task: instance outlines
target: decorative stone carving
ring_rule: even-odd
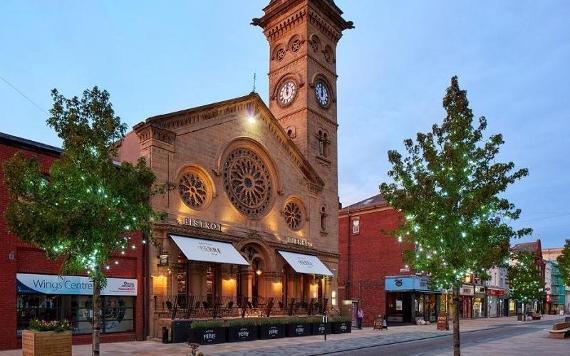
[[[180,197],[185,204],[192,209],[199,210],[206,208],[211,201],[213,189],[209,186],[207,177],[200,170],[195,167],[190,167],[181,174],[178,180],[178,190]]]

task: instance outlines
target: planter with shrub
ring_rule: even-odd
[[[283,318],[262,318],[258,319],[259,329],[259,339],[270,339],[281,338],[285,336],[285,328],[287,321]]]
[[[202,345],[207,344],[216,344],[226,342],[226,329],[222,320],[206,320],[204,321],[193,321],[191,325],[190,336],[191,341]]]
[[[309,318],[290,318],[288,322],[287,329],[287,336],[291,337],[296,336],[307,336],[312,334],[312,330],[311,323]]]
[[[312,335],[322,335],[326,333],[327,334],[331,334],[331,325],[330,320],[326,323],[323,322],[323,317],[321,316],[315,316],[310,318],[309,317],[312,329]]]
[[[335,316],[330,318],[329,318],[331,325],[331,330],[333,334],[346,333],[350,333],[351,331],[352,320],[348,317],[342,316]]]
[[[258,320],[254,318],[247,318],[243,319],[236,319],[228,320],[227,324],[228,336],[228,342],[249,341],[258,339]]]
[[[30,322],[29,330],[24,330],[22,334],[22,354],[25,356],[33,356],[37,355],[48,356],[71,356],[72,352],[72,339],[71,326],[68,321],[54,321],[48,322],[35,319]]]

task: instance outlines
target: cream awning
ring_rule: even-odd
[[[333,274],[324,264],[318,257],[312,255],[308,255],[284,251],[278,251],[279,253],[294,270],[299,273],[319,275],[329,276],[333,276]]]
[[[197,238],[174,235],[169,235],[186,257],[189,260],[209,262],[233,264],[245,265],[249,265],[249,264],[232,244],[228,243]]]

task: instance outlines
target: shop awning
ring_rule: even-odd
[[[245,265],[249,265],[249,264],[231,243],[220,242],[204,239],[194,238],[176,235],[169,235],[184,254],[188,260],[209,262],[233,264]]]
[[[319,275],[332,276],[333,274],[322,262],[318,257],[312,255],[308,255],[283,251],[278,251],[279,253],[294,270],[299,273]]]

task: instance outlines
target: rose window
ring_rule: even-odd
[[[297,52],[300,48],[301,44],[300,39],[295,39],[291,44],[291,51],[293,52]]]
[[[197,209],[202,208],[205,204],[208,198],[208,191],[206,185],[204,181],[200,176],[193,172],[185,174],[180,178],[178,186],[178,190],[181,197],[185,204],[192,208]]]
[[[288,202],[285,206],[283,213],[287,224],[292,230],[298,230],[302,227],[303,212],[301,208],[297,203],[293,202]]]
[[[281,61],[284,58],[285,54],[285,50],[282,48],[281,48],[277,50],[276,56],[277,60]]]
[[[246,215],[254,218],[264,216],[270,205],[272,194],[272,184],[270,171],[262,159],[256,153],[249,149],[245,148],[239,148],[232,151],[227,157],[224,164],[223,176],[225,189],[231,202],[238,210]]]

